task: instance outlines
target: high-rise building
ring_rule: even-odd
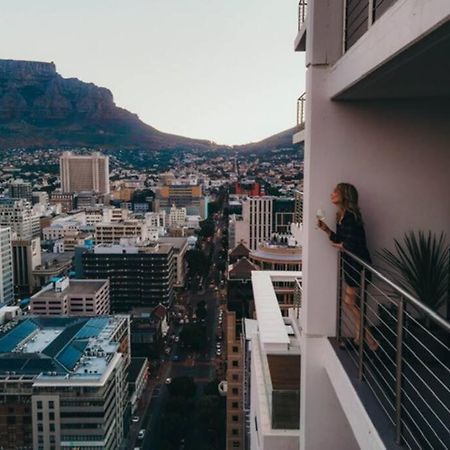
[[[243,201],[243,217],[244,221],[248,227],[248,242],[243,242],[252,250],[256,249],[259,243],[269,240],[273,232],[273,197],[250,197]],[[237,243],[241,241],[237,235],[236,236]]]
[[[450,38],[450,2],[442,0],[424,2],[403,0],[319,1],[300,1],[299,29],[295,44],[297,50],[306,52],[306,96],[300,96],[300,124],[303,129],[294,136],[295,142],[304,142],[303,224],[296,227],[303,247],[303,292],[298,323],[301,327],[300,448],[310,450],[334,448],[351,450],[364,448],[446,448],[450,439],[450,397],[448,393],[450,323],[443,307],[448,298],[448,281],[442,276],[442,308],[431,308],[427,296],[416,289],[405,291],[400,277],[393,274],[379,257],[381,248],[396,252],[395,239],[401,245],[407,232],[429,230],[437,236],[444,232],[448,235],[450,221],[449,184],[450,163],[449,102],[450,72],[443,61],[447,61]],[[328,198],[340,182],[350,183],[357,188],[372,264],[352,255],[345,240],[340,252],[331,246],[327,235],[316,228],[316,216],[320,214],[331,229],[336,230],[336,209]],[[414,278],[421,285],[437,270],[448,274],[448,259],[443,258],[443,264],[431,264],[424,259]],[[282,437],[276,437],[270,448],[280,448]],[[251,448],[263,449],[256,439]],[[442,251],[448,254],[448,239]]]
[[[34,238],[32,239],[28,239],[12,240],[13,266],[14,289],[16,294],[21,295],[30,295],[38,286],[36,278],[33,275],[33,271],[37,266],[41,265],[41,251],[40,238]]]
[[[70,279],[66,277],[61,277],[55,279],[49,284],[31,297],[30,308],[32,314],[36,315],[59,316],[83,316],[106,315],[110,313],[109,286],[109,280],[82,280]]]
[[[27,182],[21,179],[16,179],[11,182],[9,186],[9,196],[14,199],[24,199],[31,203],[32,201],[32,188],[31,183]]]
[[[14,299],[13,267],[11,236],[11,230],[7,226],[6,228],[0,227],[0,306],[3,305],[12,303]]]
[[[296,449],[302,448],[300,444],[300,374],[301,364],[300,339],[301,333],[297,320],[297,310],[291,308],[289,316],[283,318],[276,291],[276,285],[282,283],[295,283],[301,272],[263,271],[252,272],[252,283],[254,296],[256,320],[244,319],[244,327],[240,343],[231,343],[239,350],[235,353],[243,356],[235,366],[242,371],[236,376],[241,382],[242,395],[240,397],[243,407],[244,415],[243,427],[246,431],[246,439],[242,436],[239,445],[233,446],[232,435],[227,449],[244,448],[240,445],[243,439],[247,444],[246,448],[253,450]]]
[[[31,449],[59,450],[100,448],[106,450],[118,450],[122,445],[127,425],[125,421],[130,412],[126,371],[130,361],[129,316],[67,317],[26,316],[4,324],[0,337],[0,439],[2,448],[6,450]]]
[[[70,152],[64,152],[60,158],[60,167],[61,187],[62,193],[78,193],[84,191],[91,191],[102,194],[106,194],[110,193],[109,175],[109,157],[99,153],[95,153],[91,155],[75,155]]]
[[[82,276],[89,279],[110,279],[111,312],[127,312],[136,307],[146,307],[155,306],[161,303],[166,306],[170,305],[174,298],[174,284],[176,280],[176,261],[174,255],[173,244],[160,244],[156,242],[133,242],[116,245],[98,245],[93,249],[87,249],[75,260],[77,276]]]
[[[31,239],[40,235],[40,221],[38,216],[34,213],[30,202],[23,199],[12,199],[4,198],[0,200],[0,226],[6,227],[10,227],[13,239]]]

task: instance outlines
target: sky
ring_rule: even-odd
[[[53,61],[62,77],[74,77],[111,89],[117,105],[137,114],[145,122],[163,131],[195,138],[202,138],[225,144],[240,144],[259,140],[296,125],[296,99],[304,90],[305,81],[304,56],[292,50],[297,28],[297,0],[75,0],[0,0],[0,58],[48,61]]]

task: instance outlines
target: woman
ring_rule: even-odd
[[[319,227],[328,234],[333,246],[340,250],[344,249],[349,251],[370,264],[371,260],[367,245],[365,232],[360,210],[358,204],[358,193],[356,189],[353,185],[346,183],[339,183],[336,187],[331,195],[331,202],[337,206],[338,210],[336,217],[336,232],[334,232],[320,219],[318,223]],[[361,316],[357,301],[360,292],[361,280],[362,266],[358,263],[347,253],[343,253],[342,259],[346,286],[344,301],[345,307],[353,319],[354,331],[355,332],[354,343],[359,346],[360,332],[360,324]],[[366,328],[365,335],[369,348],[374,351],[378,349],[378,343]],[[370,272],[366,272],[366,281],[370,282]]]

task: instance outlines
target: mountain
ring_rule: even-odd
[[[293,134],[297,132],[299,128],[298,127],[294,127],[276,134],[265,139],[257,142],[241,145],[234,146],[233,149],[237,151],[244,152],[259,152],[266,151],[283,148],[293,148],[292,138],[293,140]]]
[[[58,74],[54,63],[29,61],[7,60],[0,60],[0,149],[27,147],[69,146],[73,147],[136,148],[152,150],[173,149],[198,149],[207,151],[219,149],[228,149],[257,152],[281,148],[292,147],[292,135],[295,129],[287,130],[256,143],[231,147],[218,145],[210,141],[189,138],[162,132],[153,127],[142,122],[137,115],[115,105],[112,93],[108,89],[73,78],[64,78]]]
[[[180,136],[164,133],[142,122],[137,115],[116,106],[111,92],[107,89],[73,78],[65,79],[57,73],[54,63],[10,60],[0,60],[0,148],[31,147],[65,145],[71,146],[138,147],[156,150],[171,148],[198,148],[208,150],[217,147],[209,141],[192,139]]]

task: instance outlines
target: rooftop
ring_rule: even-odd
[[[112,359],[118,350],[119,343],[114,340],[113,336],[118,327],[127,318],[123,316],[108,316],[91,318],[85,317],[56,317],[52,318],[35,316],[29,316],[7,323],[0,327],[0,376],[27,375],[36,377],[40,380],[45,380],[50,377],[54,381],[63,379],[80,380],[99,380],[107,369]]]
[[[301,272],[293,271],[254,271],[252,274],[252,283],[255,306],[261,344],[266,348],[285,350],[291,342],[288,329],[283,318],[273,284],[273,282],[291,282],[302,276]]]
[[[49,299],[59,299],[71,294],[89,295],[90,294],[95,295],[97,291],[101,289],[109,281],[105,279],[100,279],[92,280],[84,279],[80,280],[59,278],[54,280],[31,298],[34,300],[42,298]],[[61,285],[62,280],[67,280],[65,285]]]

